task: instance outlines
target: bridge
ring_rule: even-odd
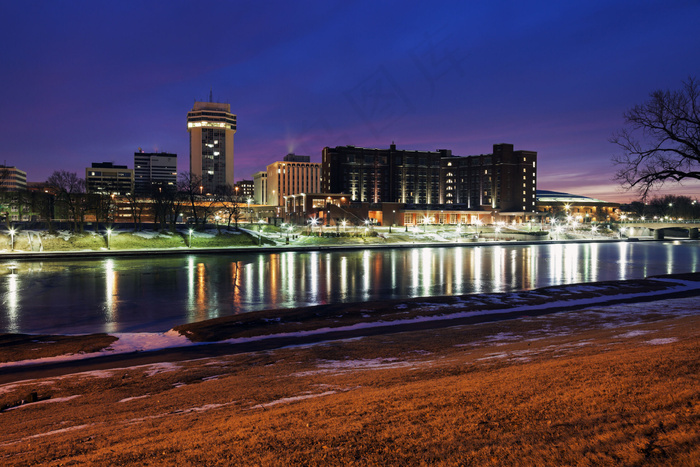
[[[653,231],[654,239],[664,240],[664,229],[676,229],[687,230],[690,239],[695,239],[699,238],[700,220],[671,220],[661,219],[656,221],[627,220],[619,222],[620,227],[630,228],[630,236],[634,236],[634,229],[642,229],[644,228]]]

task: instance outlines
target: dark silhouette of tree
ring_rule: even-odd
[[[46,190],[44,191],[34,191],[30,192],[31,200],[31,209],[38,214],[39,218],[44,220],[47,224],[48,232],[51,234],[55,233],[53,222],[54,210],[54,195]]]
[[[193,220],[195,226],[199,225],[201,211],[198,207],[197,201],[203,198],[202,187],[202,178],[197,174],[190,172],[183,172],[179,174],[178,186],[178,190],[189,205],[190,207]]]
[[[134,191],[124,194],[121,199],[125,200],[129,208],[134,225],[134,231],[141,231],[141,226],[142,218],[147,208],[147,198]],[[154,217],[155,219],[155,212]]]
[[[700,180],[700,85],[696,78],[690,77],[679,91],[666,91],[658,90],[651,93],[648,101],[627,111],[624,116],[626,127],[613,135],[610,141],[616,144],[623,150],[623,154],[614,156],[613,161],[619,168],[615,177],[625,188],[638,190],[644,201],[648,196],[651,189],[661,187],[666,181],[681,182],[685,180]]]
[[[238,223],[244,214],[241,208],[241,198],[238,194],[238,190],[228,183],[227,185],[217,187],[216,192],[216,196],[217,200],[225,210],[227,219],[227,229],[230,229],[232,220],[235,221],[235,227],[238,231]]]
[[[87,198],[85,192],[85,180],[78,177],[76,173],[63,170],[54,171],[47,180],[47,184],[52,187],[56,194],[56,202],[57,208],[73,222],[73,227],[74,231],[82,231],[84,222],[85,214],[88,208]]]

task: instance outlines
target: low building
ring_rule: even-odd
[[[247,202],[248,199],[254,200],[254,180],[241,180],[234,185],[234,190],[235,188],[237,194]]]
[[[92,163],[92,168],[86,168],[86,188],[88,193],[119,194],[125,194],[133,192],[134,188],[134,170],[122,165],[115,165],[109,162],[102,163]]]
[[[605,222],[610,220],[614,216],[615,210],[621,207],[619,203],[608,202],[580,195],[544,190],[537,190],[537,212],[546,220],[561,218],[571,217],[578,222]]]

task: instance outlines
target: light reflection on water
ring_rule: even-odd
[[[528,289],[557,284],[646,277],[650,275],[699,271],[698,242],[613,243],[612,244],[572,244],[422,248],[325,252],[288,252],[264,254],[190,255],[180,257],[118,258],[82,261],[57,261],[0,263],[0,332],[107,332],[162,331],[178,324],[266,308],[285,308],[326,303],[357,302],[423,296],[461,294]]]

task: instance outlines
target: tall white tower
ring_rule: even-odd
[[[192,110],[188,112],[187,119],[188,131],[190,135],[190,172],[202,177],[202,193],[213,193],[218,186],[229,184],[233,187],[234,181],[234,135],[236,131],[236,115],[230,113],[230,104],[211,102],[211,96],[209,102],[195,102]]]

